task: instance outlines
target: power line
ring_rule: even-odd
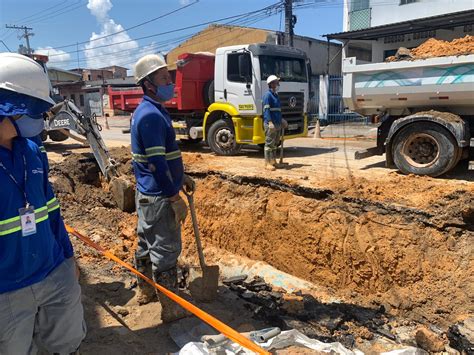
[[[112,52],[101,54],[91,57],[86,57],[79,60],[82,62],[87,62],[87,61],[112,55],[115,57],[123,57],[130,56],[130,53],[147,47],[151,50],[153,49],[164,48],[169,45],[175,43],[179,43],[186,40],[196,36],[197,33],[193,33],[187,35],[171,38],[157,43],[144,45],[137,48],[132,48],[117,54],[117,52]],[[269,17],[265,14],[257,14],[250,16],[240,16],[238,19],[224,23],[223,25],[233,25],[231,26],[240,25],[248,25],[252,23],[255,23],[263,19]],[[216,35],[213,33],[208,33],[201,36],[201,39],[205,37],[207,41],[221,36],[221,34]],[[71,59],[66,61],[56,61],[52,60],[50,63],[60,63],[71,62],[75,61]],[[179,46],[181,48],[189,46],[193,44],[187,44]],[[213,37],[207,38],[209,35],[213,35]],[[232,27],[230,30],[234,30]],[[140,55],[141,53],[137,54]]]
[[[150,44],[130,49],[122,53],[111,52],[91,57],[81,59],[81,62],[93,62],[97,61],[97,67],[99,64],[100,58],[112,55],[116,58],[123,58],[132,56],[132,60],[126,63],[120,62],[120,65],[134,64],[139,57],[148,53],[151,51],[157,51],[158,49],[165,48],[172,44],[181,42],[197,35],[194,32],[193,34],[177,37],[160,42],[150,45]],[[272,15],[258,14],[250,16],[241,16],[239,19],[227,22],[223,25],[237,24],[242,25],[249,25],[257,22],[277,14],[278,12]],[[200,36],[200,40],[206,37],[206,40],[210,40],[214,38],[218,38],[222,36],[222,34],[215,35],[217,34],[211,32]],[[194,45],[193,43],[188,43],[175,48],[185,48]],[[224,42],[221,43],[221,45],[234,39],[240,36],[238,33],[235,37],[229,38]],[[65,61],[52,61],[49,63],[56,63],[73,62],[73,59]],[[231,28],[229,30],[235,30],[238,28]],[[147,49],[143,51],[138,51],[141,49]],[[213,37],[208,38],[211,34]],[[90,66],[96,66],[95,64]]]
[[[86,5],[86,2],[82,2],[82,0],[80,0],[64,8],[62,8],[53,12],[49,14],[44,15],[29,21],[32,24],[36,24],[54,18],[72,11],[74,11]]]
[[[173,33],[195,28],[200,27],[221,21],[233,19],[241,17],[245,15],[251,15],[260,12],[265,11],[269,11],[274,10],[277,6],[281,5],[280,1],[279,3],[274,4],[261,9],[237,15],[227,17],[215,20],[209,21],[194,25],[184,27],[159,33],[154,34],[140,37],[123,41],[113,43],[99,46],[91,48],[86,48],[81,50],[81,52],[84,52],[117,45],[155,37]],[[66,52],[59,54],[54,54],[49,57],[52,57],[67,54],[76,53],[76,51],[69,51],[71,52]]]
[[[87,41],[79,42],[74,44],[64,45],[56,47],[54,48],[56,49],[60,49],[84,44],[88,44],[88,43],[100,40],[128,31],[142,26],[148,24],[157,20],[173,14],[196,4],[200,1],[199,0],[195,0],[195,1],[186,5],[159,16],[138,24],[124,29],[117,32],[100,37]]]
[[[66,0],[64,0],[59,3],[43,10],[23,18],[19,19],[13,22],[23,22],[33,18],[39,15],[40,14],[50,10],[54,8],[62,5],[68,1]]]

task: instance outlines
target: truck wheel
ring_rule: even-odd
[[[395,137],[392,150],[395,164],[402,173],[407,174],[426,175],[434,177],[441,175],[445,173],[454,167],[453,161],[458,159],[458,148],[455,140],[451,133],[442,127],[436,124],[428,122],[421,122],[408,125],[403,128]]]
[[[235,136],[234,128],[231,122],[221,119],[213,123],[209,129],[208,138],[208,143],[213,152],[219,155],[227,155],[225,156],[233,155],[239,152],[242,146],[236,143]]]
[[[58,130],[51,130],[53,131],[49,131],[48,134],[52,141],[59,142],[60,142],[64,141],[68,139],[68,136]]]
[[[215,102],[215,101],[214,80],[213,80],[206,82],[203,88],[203,99],[206,106],[210,106],[211,104]]]

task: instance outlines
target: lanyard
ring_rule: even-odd
[[[21,186],[11,172],[4,166],[3,162],[0,161],[0,166],[4,171],[17,186],[22,193],[23,193],[26,205],[26,208],[29,208],[29,203],[27,197],[26,191],[27,175],[27,170],[26,159],[24,155],[23,154],[24,173],[24,177],[25,189]]]

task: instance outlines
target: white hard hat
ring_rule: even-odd
[[[23,55],[15,53],[0,53],[0,89],[4,89],[16,93],[25,95],[42,100],[54,106],[55,102],[50,97],[50,84],[48,76],[43,67],[32,59]]]
[[[267,79],[266,81],[268,85],[274,81],[278,81],[281,79],[279,78],[275,75],[270,75]]]
[[[135,80],[137,84],[141,82],[146,77],[159,69],[167,67],[165,60],[160,55],[154,54],[149,54],[139,59],[135,65],[134,72]]]

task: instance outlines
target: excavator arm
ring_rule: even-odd
[[[95,114],[91,116],[86,115],[70,100],[64,100],[51,108],[47,115],[48,116],[45,122],[45,128],[48,132],[56,130],[59,130],[76,139],[82,142],[86,141],[89,145],[102,173],[109,185],[110,190],[114,197],[118,207],[124,211],[131,212],[135,210],[134,197],[134,189],[133,184],[126,177],[121,175],[118,170],[118,164],[112,158],[100,133],[102,128],[97,122]],[[71,131],[85,138],[79,139],[70,134]]]
[[[111,157],[109,152],[101,136],[100,132],[102,128],[97,122],[95,115],[89,116],[85,115],[71,100],[65,100],[55,105],[47,114],[48,118],[45,124],[46,131],[59,130],[66,130],[75,132],[81,136],[83,136],[89,145],[102,173],[108,182],[112,177],[118,177],[117,164]]]

